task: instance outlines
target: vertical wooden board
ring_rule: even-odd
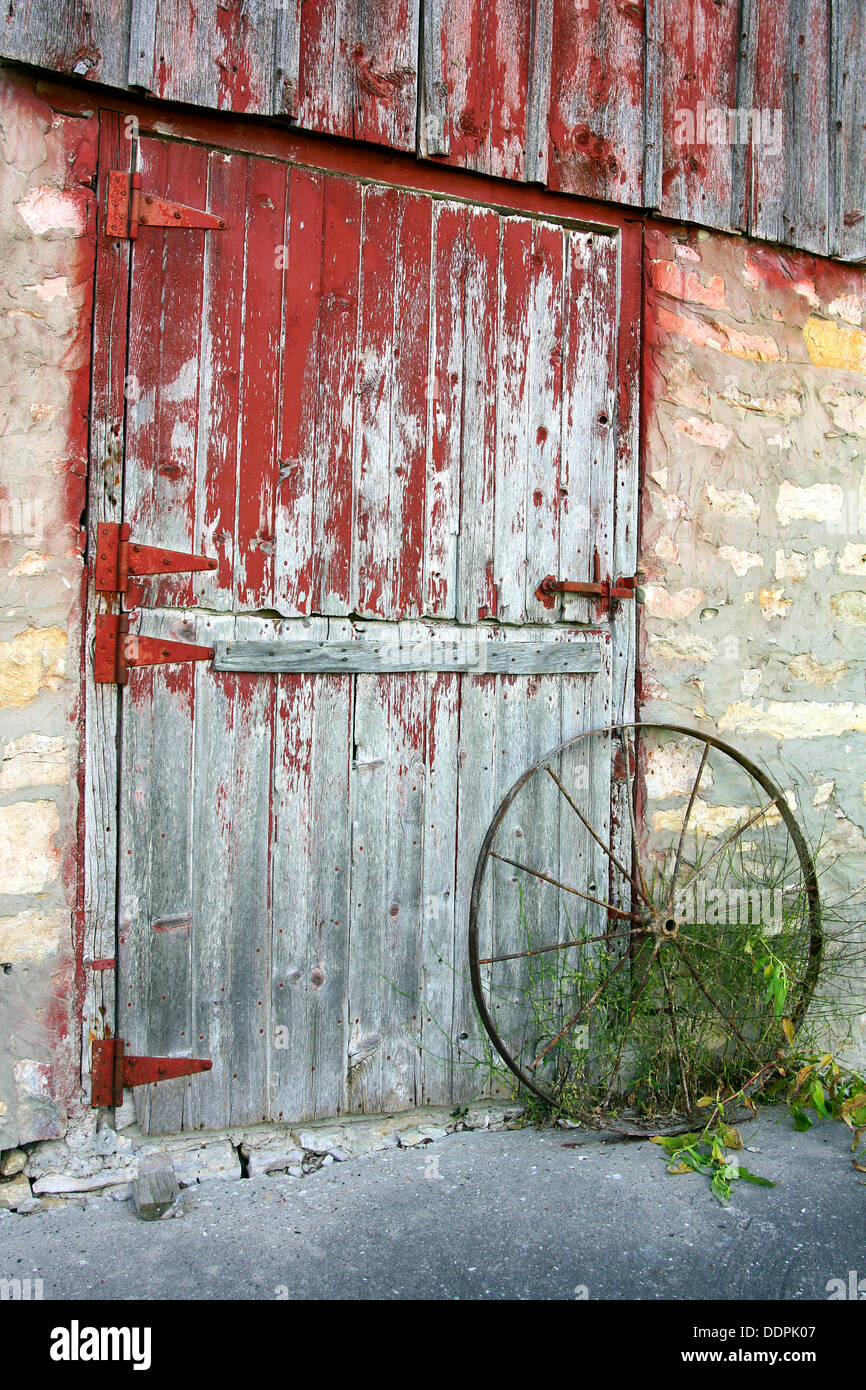
[[[112,86],[126,86],[130,0],[104,0],[85,6],[78,0],[24,0],[7,6],[4,15],[2,46],[3,55],[16,61]]]
[[[150,1055],[195,1056],[191,1022],[191,956],[190,947],[193,847],[192,838],[194,669],[181,665],[133,671],[123,695],[123,753],[120,856],[120,957],[121,1019],[126,1014],[132,1026],[123,1033],[129,1051]],[[148,1132],[174,1132],[183,1127],[186,1080],[175,1080],[136,1091],[137,1112]],[[170,614],[146,613],[141,624],[149,635],[189,641],[194,635],[194,624]]]
[[[269,114],[272,100],[276,7],[263,0],[244,0],[244,4],[222,4],[217,0],[197,0],[191,9],[167,0],[159,0],[153,32],[152,72],[148,80],[146,47],[142,45],[129,58],[135,58],[139,82],[159,97],[197,106]],[[133,23],[133,35],[145,31]],[[143,0],[133,0],[134,10]]]
[[[289,172],[288,224],[283,263],[283,337],[278,456],[279,464],[275,524],[274,605],[285,614],[303,614],[310,611],[314,544],[313,521],[316,428],[319,403],[317,385],[319,366],[319,321],[322,308],[322,237],[326,176],[293,167]]]
[[[337,6],[329,0],[304,0],[301,11],[297,122],[303,128],[368,141],[410,151],[415,146],[418,40],[420,0],[349,0]]]
[[[114,966],[93,968],[92,962],[115,962],[117,945],[116,905],[118,784],[117,741],[119,694],[118,687],[95,683],[90,658],[97,607],[107,607],[106,600],[97,600],[90,576],[88,589],[85,702],[85,762],[84,931],[85,992],[82,1021],[82,1080],[88,1086],[92,1039],[115,1035],[116,977]],[[107,238],[104,233],[104,218],[100,215],[97,222],[96,281],[93,314],[94,349],[90,417],[90,473],[88,495],[88,551],[94,555],[98,522],[121,520],[123,441],[130,243]],[[107,174],[112,168],[127,168],[130,154],[120,113],[102,111],[99,120],[99,208],[105,207]]]
[[[569,236],[566,310],[566,334],[563,391],[563,437],[562,452],[559,575],[580,581],[593,579],[594,553],[598,552],[602,578],[612,575],[614,540],[613,484],[616,467],[616,355],[618,304],[617,244],[613,239],[573,231]],[[561,613],[566,622],[592,618],[596,605],[587,599],[565,595]]]
[[[389,517],[391,570],[386,598],[386,614],[399,619],[417,617],[423,608],[423,577],[426,525],[427,436],[428,413],[427,390],[429,364],[432,234],[432,199],[408,193],[401,197],[396,249],[393,331],[393,382],[391,395]]]
[[[562,775],[576,804],[605,844],[611,844],[611,792],[609,740],[601,736],[581,741],[563,757]],[[563,741],[579,733],[605,728],[611,721],[611,645],[609,633],[604,632],[586,639],[601,642],[603,669],[593,677],[568,676],[561,680],[561,737]],[[560,835],[560,879],[586,892],[595,883],[599,899],[617,904],[619,898],[610,898],[612,878],[609,858],[585,831],[571,807],[562,799],[558,808]],[[589,904],[584,909],[577,898],[567,903],[563,893],[560,903],[560,940],[566,940],[584,920],[593,930],[588,934],[602,934],[608,930],[606,912]],[[629,865],[628,851],[623,863]]]
[[[460,467],[462,422],[467,210],[465,205],[433,203],[432,301],[430,354],[427,379],[429,400],[428,457],[424,567],[424,613],[439,617],[455,617],[457,548],[460,513]]]
[[[363,225],[361,188],[354,180],[332,177],[326,179],[322,236],[315,461],[313,516],[313,611],[343,616],[351,605],[352,524],[356,402],[360,300],[359,282]]]
[[[830,235],[830,253],[848,260],[866,260],[866,82],[862,79],[866,68],[866,12],[859,0],[832,0],[831,13],[830,136],[831,140]]]
[[[394,292],[401,197],[399,190],[372,185],[364,190],[364,227],[361,251],[358,382],[355,418],[355,464],[352,569],[352,609],[365,616],[390,617],[389,590],[392,563],[390,513],[390,498],[392,406],[391,402],[394,362]]]
[[[136,242],[132,275],[124,516],[136,541],[187,551],[194,549],[195,482],[199,393],[199,353],[205,237],[212,234],[193,229],[172,230],[144,229]],[[164,196],[204,207],[207,195],[207,153],[199,147],[144,140],[140,144],[142,189],[158,189]],[[148,604],[188,606],[192,597],[192,582],[189,574],[145,582]]]
[[[736,146],[728,140],[727,113],[738,105],[737,72],[740,21],[738,0],[695,0],[689,6],[664,6],[661,51],[661,211],[665,216],[689,220],[721,229],[729,229],[732,224],[733,162]]]
[[[496,801],[497,805],[523,772],[561,740],[560,693],[563,677],[520,677],[499,679],[496,733]],[[497,954],[522,952],[557,940],[557,909],[561,894],[533,874],[494,860],[488,868],[493,884],[493,920],[496,930],[490,942]],[[532,870],[557,877],[559,868],[559,793],[551,778],[538,772],[523,787],[505,817],[497,837],[496,850]],[[497,1001],[496,1019],[511,1054],[527,1062],[534,1058],[530,1005],[541,992],[539,961],[524,957],[495,966],[495,978],[502,991]],[[557,640],[558,633],[552,630],[535,634],[542,640]]]
[[[457,851],[457,796],[460,723],[460,684],[464,677],[453,674],[428,673],[426,677],[426,792],[424,797],[419,1020],[421,1027],[421,1054],[419,1064],[419,1102],[426,1104],[449,1104],[453,1098],[453,1029],[455,934],[457,920],[455,886]]]
[[[393,677],[359,676],[355,679],[350,787],[351,828],[350,926],[348,972],[349,1063],[347,1093],[349,1110],[372,1113],[382,1108],[381,1101],[387,1087],[382,1012],[382,999],[389,962],[388,951],[387,857],[392,830],[391,815],[395,809],[389,804],[389,759],[392,754],[389,690]]]
[[[345,1109],[348,1038],[347,963],[349,944],[349,769],[351,757],[351,677],[301,675],[279,677],[275,723],[273,848],[272,873],[273,914],[271,1111],[274,1119],[287,1121],[334,1115]],[[319,618],[303,629],[312,638],[347,635],[348,625]],[[295,624],[281,624],[283,637],[295,635]]]
[[[530,310],[532,271],[531,261],[533,226],[528,218],[504,218],[502,224],[496,393],[496,438],[494,528],[494,579],[497,597],[496,616],[507,623],[524,622],[527,557],[527,477],[529,446],[529,395],[527,389],[528,364],[531,351]]]
[[[229,927],[229,968],[231,980],[232,1055],[237,1063],[230,1088],[229,1123],[247,1123],[270,1119],[271,1015],[271,875],[274,703],[274,682],[269,676],[236,675],[233,694],[234,759],[230,785],[232,801],[232,842],[225,871],[231,894],[232,912]],[[237,618],[235,629],[236,640],[260,640],[271,635],[274,624],[257,618]]]
[[[244,214],[248,163],[242,155],[212,151],[209,156],[208,181],[208,206],[226,217],[226,229],[206,236],[202,315],[196,470],[196,537],[203,553],[218,558],[218,571],[197,573],[192,581],[196,600],[205,607],[231,609],[234,595],[239,410],[242,352],[246,226]]]
[[[757,23],[752,27],[756,44],[754,108],[761,112],[761,137],[759,141],[753,128],[751,151],[752,180],[749,234],[771,241],[790,242],[819,254],[827,254],[829,243],[829,100],[830,26],[828,5],[822,0],[757,0]]]
[[[614,577],[635,575],[638,567],[640,428],[641,279],[636,270],[640,263],[643,234],[639,224],[629,223],[621,231],[618,249],[618,320],[615,325],[616,347],[616,462],[613,573]],[[632,718],[635,710],[635,681],[638,635],[636,601],[625,601],[615,607],[611,623],[613,642],[613,705],[616,717],[622,720]]]
[[[643,5],[598,3],[574,4],[572,0],[555,0],[552,21],[552,47],[548,125],[547,181],[550,187],[583,196],[637,205],[643,201],[642,176],[644,129],[644,9]]]
[[[446,155],[449,163],[510,179],[525,178],[526,116],[530,58],[531,6],[519,0],[460,0],[456,3],[425,6],[423,119],[419,131],[419,151],[423,157]]]
[[[214,671],[210,663],[197,663],[195,699],[193,841],[196,867],[193,882],[191,925],[193,1054],[211,1059],[212,1070],[196,1077],[188,1099],[189,1128],[217,1129],[229,1123],[234,1068],[245,1064],[244,1051],[252,1045],[249,1037],[238,1039],[239,1053],[234,1055],[234,980],[232,972],[233,856],[237,832],[232,791],[236,765],[235,692],[237,677]],[[231,616],[202,618],[198,630],[199,641],[233,640],[237,620]]]
[[[356,676],[353,734],[352,804],[352,911],[349,958],[349,1105],[352,1110],[369,1111],[406,1108],[417,1103],[421,1014],[420,992],[421,858],[425,780],[424,753],[425,677],[422,672],[396,676]],[[377,627],[384,637],[399,640],[397,626]]]
[[[455,932],[454,937],[452,1030],[453,1100],[462,1105],[476,1098],[486,1078],[490,1044],[477,1013],[471,985],[468,946],[470,898],[476,863],[486,830],[495,809],[497,683],[500,677],[483,674],[460,676],[456,862],[455,875]],[[492,895],[489,880],[485,879],[479,913],[480,940],[489,940],[491,930]]]
[[[278,468],[276,450],[283,281],[281,247],[285,244],[286,166],[271,161],[249,160],[247,167],[246,212],[246,244],[236,547],[238,558],[236,602],[240,610],[273,607],[275,500]]]
[[[496,462],[496,397],[490,386],[497,378],[497,346],[499,310],[500,219],[494,211],[471,208],[467,215],[464,292],[463,386],[460,482],[460,511],[457,560],[457,621],[469,624],[496,615],[497,603],[494,576],[494,486]]]
[[[563,329],[564,269],[567,232],[558,227],[536,223],[532,235],[530,316],[529,323],[527,476],[526,481],[526,558],[524,612],[528,621],[545,623],[554,620],[557,612],[535,596],[540,579],[557,570],[559,558],[559,528],[562,431]]]

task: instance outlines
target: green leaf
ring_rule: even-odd
[[[724,1181],[723,1177],[717,1173],[713,1178],[711,1182],[711,1190],[722,1205],[726,1205],[730,1197],[730,1184]]]
[[[775,1187],[777,1183],[755,1174],[740,1164],[739,1169],[739,1177],[753,1184],[770,1187]]]
[[[814,1077],[810,1089],[810,1095],[817,1111],[822,1117],[829,1118],[829,1113],[825,1101],[825,1095],[823,1087],[818,1079]]]
[[[800,1132],[804,1132],[812,1127],[812,1121],[805,1113],[800,1106],[791,1106],[791,1115],[794,1129]]]
[[[685,1134],[674,1136],[653,1136],[651,1142],[662,1146],[668,1154],[675,1155],[683,1149],[692,1147],[701,1140],[699,1134]]]

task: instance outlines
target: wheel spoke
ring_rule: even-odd
[[[590,998],[572,1018],[568,1020],[559,1032],[545,1047],[529,1066],[529,1070],[534,1070],[549,1052],[580,1019],[583,1015],[596,1001],[610,981],[630,958],[627,952],[622,957],[614,968],[596,989]]]
[[[674,943],[688,971],[709,1002],[730,1029],[740,1040],[754,1059],[760,1061],[752,1047],[743,1036],[736,1024],[725,1014],[709,992],[692,965],[679,943],[675,941]]]
[[[675,1015],[676,1011],[673,995],[670,986],[662,957],[659,956],[659,967],[669,1007],[668,1013],[674,1045],[677,1056],[686,1104],[687,1117],[691,1118],[693,1111],[688,1085],[687,1072],[680,1045],[679,1036]]]
[[[573,939],[553,945],[548,945],[523,951],[489,957],[478,960],[479,965],[488,965],[494,963],[533,956],[545,953],[561,951],[577,946],[582,946],[608,940],[626,940],[631,935],[643,933],[646,929],[640,928],[631,928],[623,931],[603,934],[581,939]]]
[[[551,884],[559,889],[573,894],[587,901],[604,908],[610,913],[617,917],[641,923],[643,919],[640,915],[617,908],[603,900],[585,893],[573,887],[558,881],[551,876],[491,850],[489,856]]]
[[[764,807],[759,809],[744,822],[735,829],[732,833],[712,854],[705,864],[696,866],[695,871],[684,885],[682,891],[685,892],[697,878],[707,870],[726,849],[757,821],[768,814],[769,807]]]
[[[649,981],[651,969],[659,953],[661,943],[657,941],[653,948],[643,979],[634,997],[627,1021],[623,1029],[617,1057],[611,1075],[602,1104],[602,1108],[606,1107],[609,1102],[616,1077],[620,1067],[629,1031],[633,1022],[637,1007]]]
[[[628,872],[619,860],[596,832],[590,823],[577,806],[567,790],[548,763],[546,770],[549,774],[581,822],[592,837],[615,866],[644,901],[651,906],[634,877]]]
[[[692,788],[683,821],[673,869],[668,904],[672,904],[675,897],[676,883],[685,842],[687,828],[697,794],[701,777],[709,754],[710,744],[706,741],[703,751],[694,784]]]

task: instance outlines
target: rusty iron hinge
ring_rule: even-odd
[[[130,540],[130,526],[125,523],[100,522],[97,526],[97,535],[95,569],[95,589],[102,593],[127,593],[130,587],[129,578],[215,570],[219,564],[217,559],[139,544]],[[140,601],[137,595],[133,602]],[[140,586],[133,586],[137,591]]]
[[[123,1038],[108,1038],[93,1040],[91,1066],[91,1108],[122,1106],[124,1088],[153,1083],[212,1070],[212,1060],[200,1059],[125,1055]]]
[[[121,171],[111,171],[108,176],[106,221],[105,230],[107,236],[135,240],[140,226],[183,229],[196,228],[217,230],[226,229],[226,221],[217,215],[141,192],[141,174],[131,174]]]
[[[112,614],[103,613],[96,616],[95,625],[94,678],[96,683],[108,683],[125,685],[131,668],[190,661],[212,659],[212,648],[166,639],[129,634],[129,613]]]
[[[557,594],[568,594],[598,597],[609,614],[615,601],[624,599],[635,598],[638,582],[638,576],[620,577],[614,582],[609,579],[602,579],[600,557],[596,550],[594,558],[594,577],[592,581],[581,581],[559,580],[553,575],[546,576],[539,584],[536,594],[541,601],[552,605]]]

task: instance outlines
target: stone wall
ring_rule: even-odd
[[[866,871],[866,667],[866,272],[708,232],[651,225],[645,241],[643,588],[640,716],[713,731],[759,761],[784,788],[817,852],[822,894],[850,929],[859,925]],[[855,1020],[855,1054],[866,1054],[866,1012]],[[866,965],[859,981],[861,1008],[866,997]]]
[[[37,99],[27,80],[0,73],[0,337],[0,431],[0,565],[3,597],[0,623],[0,1149],[62,1135],[79,1086],[79,981],[76,959],[78,888],[78,782],[82,593],[82,520],[86,502],[87,419],[95,202],[96,119],[59,115]]]

